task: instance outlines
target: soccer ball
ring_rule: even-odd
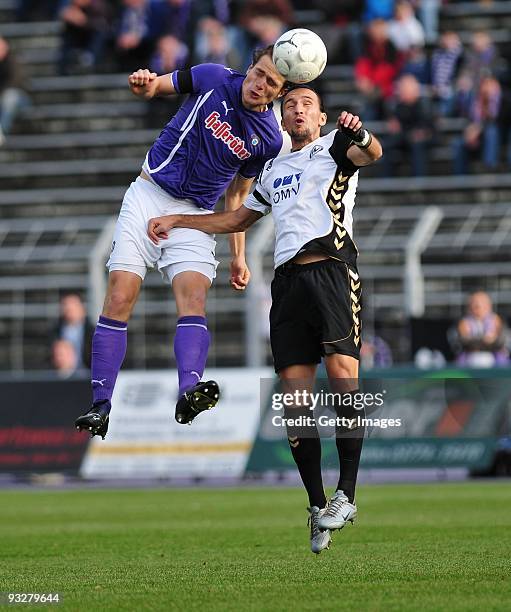
[[[273,61],[279,73],[289,81],[297,84],[310,82],[319,76],[325,68],[327,60],[327,51],[324,43],[318,35],[308,29],[298,28],[283,33],[274,44]]]

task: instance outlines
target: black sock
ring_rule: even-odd
[[[288,440],[293,457],[298,469],[303,483],[308,495],[310,507],[315,506],[323,509],[326,505],[326,499],[323,485],[321,469],[321,444],[315,424],[304,427],[287,426]],[[301,411],[294,409],[285,410],[286,414],[286,418],[295,418],[301,414]],[[309,411],[303,414],[311,415]]]
[[[339,462],[340,472],[337,490],[342,490],[347,497],[350,503],[354,502],[356,484],[363,442],[365,430],[365,425],[353,428],[340,426],[336,428],[336,445],[339,457]],[[363,408],[358,410],[353,406],[354,402],[349,405],[343,401],[343,405],[337,408],[337,416],[345,417],[350,419],[365,418],[365,412]],[[359,391],[357,390],[345,395],[344,398],[350,394],[353,398]]]

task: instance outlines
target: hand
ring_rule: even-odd
[[[366,132],[358,115],[354,115],[346,111],[342,111],[337,122],[337,127],[356,144],[363,142]]]
[[[153,218],[149,219],[147,232],[150,239],[155,245],[158,245],[160,240],[168,238],[168,231],[173,228],[173,215],[169,215],[161,217]]]
[[[135,95],[144,97],[148,99],[153,97],[156,93],[158,85],[157,74],[146,69],[139,69],[131,74],[128,78],[128,82],[131,90]]]
[[[230,273],[231,271],[230,280],[231,286],[236,290],[241,291],[245,290],[246,286],[247,286],[250,279],[250,272],[246,264],[245,257],[237,256],[232,259],[230,267]]]

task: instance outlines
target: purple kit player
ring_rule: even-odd
[[[177,113],[166,126],[147,154],[141,173],[126,192],[115,230],[112,251],[107,265],[110,275],[105,303],[94,334],[92,346],[92,375],[93,407],[76,420],[76,427],[104,437],[107,432],[113,389],[126,352],[127,340],[127,325],[147,269],[157,266],[165,281],[171,285],[176,302],[178,317],[174,346],[179,378],[179,396],[175,416],[178,423],[189,423],[202,411],[213,407],[219,399],[218,385],[213,381],[201,382],[210,340],[205,313],[206,296],[216,271],[214,237],[199,230],[179,228],[171,231],[167,239],[156,246],[147,236],[148,219],[168,214],[210,214],[220,196],[225,192],[226,210],[236,210],[247,197],[252,183],[267,161],[278,154],[282,143],[281,133],[271,107],[273,100],[283,93],[285,80],[277,71],[271,59],[273,46],[255,52],[252,64],[244,75],[218,64],[205,64],[159,76],[147,70],[138,70],[129,76],[129,85],[135,95],[149,99],[157,95],[190,94]],[[250,279],[244,253],[244,233],[231,234],[231,285],[238,290],[243,290]]]

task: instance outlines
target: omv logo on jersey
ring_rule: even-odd
[[[227,146],[239,159],[244,160],[248,159],[251,155],[251,154],[246,148],[244,141],[232,133],[232,125],[226,121],[220,121],[220,116],[218,112],[214,111],[205,119],[205,127],[210,130],[215,138],[224,142]]]
[[[272,199],[274,204],[276,204],[293,196],[293,195],[297,195],[300,187],[300,181],[301,173],[297,173],[276,178],[273,183],[273,187],[275,190]]]

